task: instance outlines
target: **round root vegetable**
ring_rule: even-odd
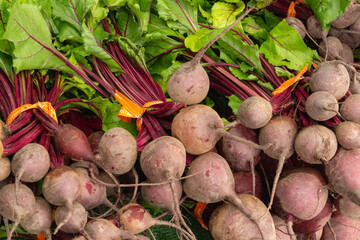
[[[4,150],[3,145],[1,139],[0,142],[0,159],[2,157],[3,151]]]
[[[134,234],[140,233],[153,226],[158,225],[163,225],[175,228],[182,233],[192,240],[196,240],[196,238],[186,231],[180,227],[175,224],[168,222],[154,219],[146,209],[142,205],[131,203],[124,206],[119,210],[117,214],[117,218],[122,228]]]
[[[330,93],[338,100],[345,96],[349,88],[350,84],[350,79],[349,74],[346,68],[342,64],[335,62],[326,62],[319,64],[312,74],[309,82],[310,88],[312,92],[322,91],[326,91]]]
[[[100,166],[106,169],[114,174],[123,174],[131,170],[136,162],[137,156],[137,143],[135,138],[128,131],[123,128],[115,127],[105,132],[99,143],[98,149],[100,157],[98,160]]]
[[[93,133],[88,137],[88,141],[92,150],[94,154],[98,153],[98,149],[99,143],[101,139],[105,132],[103,131],[98,131]]]
[[[214,43],[224,34],[233,27],[249,13],[252,9],[249,9],[242,14],[235,22],[230,25],[201,49],[192,60],[183,64],[179,69],[174,72],[168,81],[167,87],[167,91],[171,99],[176,102],[189,105],[197,104],[204,100],[208,93],[210,87],[210,83],[208,75],[203,67],[201,66],[200,61],[203,56],[209,47]]]
[[[326,164],[335,154],[337,150],[337,140],[336,136],[334,132],[328,128],[321,125],[315,124],[317,125],[311,125],[300,130],[295,139],[294,146],[296,152],[301,159],[306,162],[312,164],[319,164],[323,163]]]
[[[76,202],[80,203],[86,210],[89,210],[94,208],[100,205],[108,202],[106,196],[106,188],[104,185],[100,184],[94,180],[90,177],[88,169],[81,167],[76,167],[72,170],[78,174],[80,182],[79,194],[77,198],[76,197]]]
[[[171,126],[172,136],[180,140],[183,144],[187,152],[194,155],[199,155],[209,151],[214,148],[217,142],[224,136],[235,139],[240,142],[242,142],[254,147],[263,148],[259,145],[245,139],[234,136],[224,130],[223,122],[217,112],[213,109],[205,105],[198,104],[187,107],[180,111],[174,118]]]
[[[330,36],[325,39],[319,44],[319,54],[327,60],[328,58],[327,59],[328,54],[330,56],[329,59],[330,60],[340,59],[343,52],[343,45],[341,41],[336,37],[332,36]]]
[[[46,175],[50,168],[50,157],[48,152],[45,147],[39,144],[35,143],[29,143],[22,148],[16,152],[12,160],[11,167],[13,172],[15,176],[15,181],[16,187],[20,182],[20,180],[26,182],[36,182],[42,179]]]
[[[14,221],[14,223],[7,237],[7,240],[10,240],[13,233],[21,221],[35,210],[36,202],[35,197],[33,193],[30,188],[25,185],[20,183],[18,186],[17,194],[15,188],[15,184],[10,184],[6,185],[0,189],[0,215],[7,219]]]
[[[328,198],[328,191],[325,180],[317,170],[310,168],[299,168],[297,169],[287,170],[279,181],[277,186],[275,195],[276,199],[275,210],[280,217],[287,219],[289,215],[291,215],[301,220],[309,220],[315,217],[323,210]]]
[[[357,123],[349,121],[339,123],[336,127],[335,130],[336,137],[340,145],[344,148],[349,149],[353,149],[360,148],[360,125]]]
[[[259,173],[255,170],[253,174],[251,171],[241,171],[233,173],[233,175],[235,182],[235,192],[238,194],[251,194],[255,196],[260,199],[262,196],[263,187],[262,180]]]
[[[248,145],[232,139],[226,136],[224,136],[219,142],[217,148],[219,152],[228,162],[231,168],[238,171],[246,171],[253,170],[260,158],[260,149],[255,148]],[[258,144],[257,134],[251,129],[244,126],[240,124],[238,124],[229,128],[228,132],[233,135],[253,142]]]
[[[85,134],[78,128],[70,124],[64,124],[54,135],[54,142],[56,149],[64,155],[67,156],[73,160],[78,160],[76,161],[82,160],[92,162],[96,159],[95,158],[89,143]]]
[[[5,157],[1,157],[0,160],[0,181],[2,181],[4,180],[10,175],[11,171],[11,164],[9,158]]]
[[[78,233],[85,229],[84,228],[87,222],[88,214],[84,207],[79,203],[75,202],[73,205],[72,213],[71,218],[59,229],[62,231],[66,233]],[[66,218],[68,214],[70,209],[69,210],[67,206],[61,206],[56,209],[55,216],[55,222],[57,225],[62,223],[65,218]],[[56,234],[55,231],[54,234]]]
[[[360,123],[360,94],[353,94],[346,98],[344,102],[341,104],[340,108],[340,112],[343,118],[349,121],[357,122]]]
[[[283,219],[278,216],[274,214],[272,214],[273,221],[275,226],[276,234],[276,239],[279,240],[291,240],[290,234],[288,232],[287,225]]]
[[[47,174],[44,179],[42,187],[43,194],[46,200],[51,204],[58,206],[66,206],[69,210],[67,215],[61,223],[57,224],[56,232],[71,218],[73,210],[73,204],[79,195],[80,185],[80,180],[78,174],[69,167],[67,166],[61,166],[54,169]]]
[[[186,161],[186,151],[184,145],[177,139],[173,137],[169,136],[163,136],[151,141],[143,150],[140,157],[140,165],[142,170],[145,175],[151,182],[158,183],[179,179],[182,175],[185,169]]]
[[[360,218],[360,205],[356,204],[349,200],[340,196],[334,200],[334,205],[338,212],[342,215],[349,218]]]
[[[278,165],[274,179],[273,185],[270,197],[270,201],[268,207],[270,209],[272,205],[278,180],[280,176],[282,169],[286,159],[290,157],[294,152],[294,142],[297,132],[297,127],[296,123],[292,118],[285,116],[276,116],[271,119],[267,125],[260,129],[259,136],[259,141],[262,146],[267,145],[271,146],[265,149],[264,148],[264,153],[270,157],[278,160]]]
[[[40,234],[44,233],[46,237],[47,240],[51,240],[51,234],[52,214],[52,210],[50,205],[44,198],[40,197],[36,196],[38,197],[35,197],[36,201],[35,209],[33,213],[32,214],[28,214],[26,217],[21,220],[20,224],[24,229],[26,231],[32,234]]]
[[[87,237],[87,239],[96,240],[109,240],[120,239],[137,240],[137,237],[133,234],[127,231],[122,230],[116,227],[111,221],[104,219],[95,219],[90,221],[85,225],[85,229],[84,232]]]
[[[333,36],[338,38],[344,45],[344,43],[347,45],[351,48],[356,48],[357,44],[358,46],[358,41],[355,35],[356,34],[352,34],[347,30],[343,29],[339,29],[332,27],[331,27],[329,31],[329,36]]]
[[[261,97],[257,96],[253,96],[248,98],[239,105],[237,116],[237,121],[239,122],[246,127],[253,129],[257,129],[262,127],[266,125],[270,120],[272,117],[272,106],[269,101]]]
[[[334,96],[330,93],[325,91],[319,91],[312,93],[307,99],[305,105],[306,113],[313,119],[317,121],[325,121],[330,119],[337,115],[339,110],[339,106],[338,102]]]
[[[186,178],[183,184],[183,189],[187,196],[197,201],[207,203],[213,203],[223,201],[227,201],[235,206],[258,227],[263,239],[268,239],[267,237],[269,233],[261,230],[259,219],[254,218],[257,216],[255,211],[250,211],[244,207],[243,203],[237,196],[235,192],[235,184],[233,175],[229,166],[225,159],[218,154],[212,152],[208,152],[199,156],[190,163],[189,170],[186,175],[191,177]],[[262,214],[266,213],[265,210]]]
[[[317,39],[321,39],[326,37],[328,34],[329,30],[323,30],[321,26],[321,25],[314,14],[307,19],[306,27],[307,25],[307,30],[308,30],[310,35],[315,38]]]
[[[323,232],[323,228],[320,229],[314,233],[307,234],[301,233],[297,233],[297,240],[321,240],[321,239]]]
[[[103,182],[110,184],[115,184],[115,183],[109,175],[105,172],[101,172],[99,176],[99,179]],[[110,196],[117,197],[118,195],[116,188],[117,187],[110,186],[106,186],[106,196]]]
[[[214,240],[230,240],[234,239],[238,240],[259,239],[277,239],[276,237],[275,226],[271,215],[266,206],[259,199],[252,195],[246,194],[239,194],[238,197],[247,211],[253,212],[253,218],[259,219],[257,227],[251,220],[234,206],[230,204],[225,203],[216,209],[211,215],[209,223],[209,228]],[[258,226],[260,227],[263,233],[266,233],[265,237],[259,230]]]
[[[358,181],[358,177],[360,170],[360,149],[347,150],[343,148],[339,148],[336,154],[329,162],[325,167],[325,172],[330,186],[334,191],[357,204],[360,204],[360,181]]]
[[[343,28],[349,27],[351,25],[360,17],[360,4],[355,1],[351,1],[351,3],[346,7],[345,12],[336,19],[333,21],[331,23],[332,26],[340,29]]]
[[[339,212],[335,211],[334,213],[333,211],[331,218],[329,222],[330,223],[325,226],[323,231],[323,235],[321,239],[326,240],[338,240],[342,239],[351,240],[358,240],[360,235],[360,218],[349,218],[342,215]]]
[[[6,124],[2,121],[0,119],[0,142],[5,139],[10,135],[10,130]],[[1,153],[0,155],[1,157]]]
[[[331,218],[332,210],[332,202],[328,199],[324,207],[318,215],[311,219],[306,221],[299,221],[301,222],[296,221],[293,226],[293,228],[296,232],[303,233],[307,234],[314,233],[322,229],[330,219]]]
[[[285,20],[289,26],[290,26],[296,30],[297,30],[302,39],[306,36],[306,29],[304,24],[298,18],[292,17],[286,17]]]
[[[354,63],[354,57],[352,49],[346,44],[344,43],[342,43],[343,46],[343,50],[341,54],[341,58],[348,63]]]

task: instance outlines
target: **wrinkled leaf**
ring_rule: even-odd
[[[276,75],[280,77],[284,77],[288,79],[294,77],[294,75],[290,72],[279,67],[275,67],[275,71]]]
[[[223,28],[214,29],[202,28],[198,30],[197,30],[195,34],[188,36],[185,40],[185,46],[194,52],[197,52],[209,42],[213,39],[227,27],[225,27]]]
[[[345,8],[350,4],[350,1],[346,0],[305,0],[306,5],[307,5],[312,9],[318,20],[324,30],[328,30],[331,26],[330,23],[345,12]]]
[[[268,6],[274,2],[274,0],[251,0],[248,4],[249,7],[257,9],[262,9]]]
[[[231,24],[236,20],[236,16],[241,13],[244,9],[245,8],[245,4],[241,1],[238,5],[228,3],[220,2],[216,2],[213,6],[211,10],[211,14],[213,19],[213,26],[216,28],[224,27],[227,26]]]
[[[10,18],[4,36],[4,38],[14,43],[15,48],[13,53],[16,58],[14,60],[14,67],[16,68],[16,72],[29,69],[61,69],[69,72],[73,72],[68,67],[64,66],[64,63],[56,56],[42,46],[45,46],[55,52],[57,51],[52,44],[51,34],[47,24],[41,14],[38,6],[17,3],[10,10]]]
[[[13,71],[12,66],[12,58],[8,55],[0,52],[0,67],[4,72],[4,73],[12,79],[14,79]]]
[[[280,66],[284,65],[291,69],[300,71],[307,63],[309,67],[312,64],[313,54],[311,49],[307,47],[296,30],[288,25],[284,19],[269,33],[269,38],[262,44],[260,48],[260,52],[265,55],[266,59],[272,64],[276,66]]]
[[[168,23],[170,27],[174,29],[178,29],[192,33],[194,33],[198,29],[197,16],[198,12],[197,7],[185,0],[174,0],[170,1],[166,0],[158,0],[157,3],[156,8],[160,17]]]
[[[124,7],[119,9],[116,13],[116,25],[120,31],[122,36],[126,37],[130,39],[135,43],[141,44],[140,43],[142,42],[141,29],[140,25],[138,23],[134,14],[126,8]]]

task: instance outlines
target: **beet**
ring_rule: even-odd
[[[332,36],[330,36],[325,39],[319,44],[319,54],[326,59],[333,60],[341,58],[341,56],[343,52],[343,45],[340,40],[336,37]],[[326,57],[329,56],[329,58]]]
[[[360,125],[357,123],[349,121],[344,121],[346,122],[341,122],[336,126],[335,131],[336,136],[339,143],[343,148],[349,149],[353,149],[360,148]]]
[[[288,232],[287,225],[285,221],[281,218],[278,216],[274,214],[272,214],[273,219],[275,227],[276,233],[276,239],[279,240],[291,240],[290,234]]]
[[[331,188],[336,192],[352,201],[357,204],[360,204],[360,180],[359,182],[358,177],[360,170],[360,149],[347,150],[343,148],[339,148],[336,154],[329,162],[325,167],[325,172]]]
[[[346,8],[344,13],[336,19],[333,21],[331,23],[332,26],[338,28],[344,28],[348,27],[354,23],[360,16],[360,4],[355,1],[351,1],[351,2]]]
[[[235,182],[235,190],[236,194],[251,194],[255,196],[260,199],[261,199],[263,190],[263,186],[262,181],[260,174],[256,171],[255,170],[253,175],[251,171],[241,171],[233,173],[233,175]]]
[[[349,121],[358,122],[360,122],[360,94],[353,94],[346,98],[344,102],[341,104],[340,109],[340,113],[342,116],[344,118]]]
[[[210,85],[209,77],[204,68],[201,66],[200,61],[203,56],[209,47],[215,42],[224,34],[228,31],[233,27],[251,11],[251,9],[247,9],[238,19],[219,34],[201,49],[192,60],[183,64],[179,69],[174,72],[168,81],[167,86],[167,91],[171,99],[175,102],[190,105],[199,103],[204,100],[208,93]]]
[[[10,175],[11,171],[11,166],[9,158],[5,157],[1,157],[0,160],[0,181],[2,181],[4,180]]]
[[[284,219],[288,219],[289,214],[301,220],[309,220],[315,217],[323,210],[328,198],[328,191],[325,180],[317,170],[310,168],[299,168],[297,169],[287,170],[279,181],[276,190],[275,197],[276,199],[275,210],[277,214]]]
[[[348,63],[354,63],[354,56],[353,51],[347,44],[343,43],[342,42],[343,48],[343,50],[341,54],[341,58]]]
[[[273,200],[275,193],[276,186],[286,159],[293,155],[294,151],[294,142],[297,132],[297,127],[296,123],[292,118],[285,116],[276,116],[271,119],[267,125],[260,129],[259,136],[259,141],[262,146],[269,146],[268,148],[264,149],[264,153],[274,159],[278,159],[278,166],[274,180],[273,187],[271,193],[270,200],[268,208],[270,209],[272,205]]]
[[[300,130],[295,139],[294,147],[296,152],[301,159],[306,162],[312,164],[326,164],[335,154],[337,150],[337,139],[334,132],[328,128],[321,125],[315,124],[317,125],[311,125]]]
[[[71,218],[59,229],[62,231],[66,233],[78,233],[84,229],[85,225],[87,222],[88,214],[84,207],[79,203],[75,202],[72,209],[70,209],[66,206],[61,206],[56,209],[55,216],[55,223],[58,225],[62,223],[69,213],[69,211],[72,211]]]
[[[33,213],[28,215],[23,219],[21,220],[20,224],[24,229],[26,231],[32,234],[40,234],[44,233],[47,238],[47,239],[51,239],[51,229],[50,229],[52,221],[52,210],[50,205],[44,198],[40,197],[36,196],[38,197],[35,197],[36,201],[35,209]]]
[[[260,150],[251,146],[229,138],[225,136],[219,141],[217,148],[219,152],[228,162],[231,168],[238,171],[246,171],[250,170],[255,167],[259,160]],[[229,128],[228,132],[235,136],[239,137],[244,138],[257,144],[258,144],[257,134],[251,129],[244,126],[240,124],[238,124]]]
[[[356,204],[351,201],[347,199],[342,197],[343,196],[338,196],[334,201],[334,205],[338,212],[342,215],[349,218],[360,218],[360,205]]]
[[[349,74],[346,68],[342,64],[335,62],[325,62],[318,65],[318,67],[314,70],[312,74],[309,82],[311,91],[313,92],[322,91],[326,91],[330,93],[338,100],[345,96],[349,88],[350,83],[350,79]]]
[[[332,229],[332,231],[329,227],[329,225],[325,225],[323,232],[322,240],[338,240],[342,239],[351,240],[357,240],[359,239],[360,231],[360,218],[348,218],[335,211],[334,213],[333,211],[331,218],[329,222]]]
[[[25,185],[20,183],[17,187],[17,192],[14,184],[10,184],[6,185],[0,189],[0,215],[7,219],[14,221],[14,223],[11,230],[7,236],[7,240],[11,240],[11,237],[16,228],[22,220],[35,211],[36,203],[35,197],[33,193],[30,188]]]
[[[189,171],[187,172],[187,176],[192,176],[186,178],[183,184],[184,192],[191,198],[197,201],[207,203],[212,203],[219,202],[224,200],[227,201],[235,206],[245,215],[258,226],[258,227],[265,240],[269,233],[263,232],[257,219],[253,218],[256,212],[245,209],[242,201],[236,196],[235,189],[235,184],[232,172],[226,160],[218,154],[213,152],[208,152],[201,155],[191,162],[189,166]],[[261,213],[265,215],[265,212]]]
[[[253,129],[257,129],[262,127],[266,125],[270,120],[272,117],[272,106],[269,101],[261,97],[257,96],[252,96],[243,101],[238,108],[237,119],[240,123],[246,127]]]
[[[290,26],[296,30],[297,30],[303,40],[306,35],[306,29],[304,24],[298,18],[292,17],[286,17],[285,20],[289,26]]]
[[[95,158],[92,151],[89,143],[85,134],[78,128],[70,124],[64,124],[54,135],[54,142],[56,149],[64,155],[67,156],[73,160],[82,160],[86,161],[93,162]]]
[[[321,26],[321,25],[314,14],[307,19],[307,24],[306,22],[307,28],[307,29],[312,37],[313,37],[317,39],[321,39],[326,37],[327,36],[329,31],[327,30],[323,30]]]
[[[137,240],[136,236],[133,234],[127,231],[122,230],[116,227],[111,221],[104,219],[96,219],[89,221],[85,226],[85,231],[86,235],[87,235],[94,240],[107,240],[122,239]]]
[[[256,225],[236,207],[230,204],[224,203],[214,211],[211,215],[209,223],[209,228],[214,240],[230,240],[235,239],[239,240],[258,239],[276,240],[275,226],[270,213],[267,208],[259,199],[252,195],[246,194],[239,194],[238,197],[243,204],[245,209],[250,212],[253,212],[253,218],[260,219],[258,222],[262,232],[260,232],[257,225]]]
[[[179,179],[182,175],[185,169],[186,161],[186,151],[184,145],[177,139],[173,137],[169,136],[163,136],[151,141],[143,150],[140,157],[140,165],[143,172],[147,178],[151,181],[155,183],[159,183],[172,180]]]
[[[114,127],[106,131],[100,141],[98,146],[100,158],[98,162],[101,166],[109,171],[114,174],[123,174],[131,170],[136,162],[138,149],[136,139],[126,129],[118,127]]]
[[[337,100],[331,93],[324,91],[318,91],[311,94],[310,95],[307,99],[305,105],[306,113],[313,119],[317,121],[325,121],[330,119],[337,115],[339,110],[339,105]]]
[[[134,203],[130,203],[122,207],[117,213],[117,218],[122,228],[134,234],[138,234],[155,225],[163,225],[173,227],[180,231],[183,235],[184,234],[191,239],[193,240],[197,239],[195,237],[180,227],[172,223],[164,221],[154,219],[146,209],[142,206]]]
[[[93,133],[88,137],[88,141],[92,150],[94,154],[98,153],[98,149],[99,143],[101,139],[105,132],[103,131],[98,131]]]
[[[316,216],[309,220],[305,221],[296,221],[293,226],[293,229],[297,232],[308,234],[314,233],[322,229],[330,219],[331,218],[332,210],[332,202],[328,199],[324,207],[317,216]]]
[[[80,185],[80,180],[78,175],[70,167],[66,166],[61,166],[54,169],[48,173],[45,177],[43,181],[42,189],[45,199],[51,204],[58,206],[65,206],[69,209],[68,214],[64,219],[62,223],[57,224],[56,232],[71,218],[72,214],[73,204],[79,195]]]

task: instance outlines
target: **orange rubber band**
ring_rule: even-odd
[[[21,113],[27,110],[31,109],[40,108],[43,110],[58,123],[58,119],[57,118],[55,109],[52,106],[50,102],[37,102],[39,103],[31,104],[26,104],[19,107],[13,110],[8,117],[6,121],[7,126],[8,125],[12,123],[20,114]]]
[[[43,233],[41,234],[37,234],[37,240],[45,240],[45,234]]]
[[[297,82],[301,79],[302,79],[302,75],[308,70],[308,66],[307,63],[295,77],[289,79],[283,83],[276,89],[272,92],[273,95],[277,95],[277,94],[281,93],[289,87],[293,85],[293,84]]]
[[[141,130],[142,121],[141,119],[142,115],[146,112],[147,108],[148,108],[155,104],[163,103],[163,101],[158,100],[145,103],[142,107],[138,106],[137,104],[133,102],[124,95],[117,91],[115,91],[115,95],[114,96],[117,101],[122,105],[118,114],[119,119],[126,122],[131,122],[131,119],[138,119],[136,120],[137,130]]]
[[[290,4],[290,5],[287,12],[287,17],[295,17],[296,15],[295,7],[295,3],[293,0]]]
[[[207,205],[207,203],[199,202],[198,202],[194,210],[194,213],[197,219],[201,225],[204,229],[209,230],[207,226],[204,223],[202,219],[202,214]]]

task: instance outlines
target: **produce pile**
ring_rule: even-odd
[[[360,2],[356,0],[249,0],[223,0],[217,1],[185,0],[0,0],[0,157],[0,239],[123,240],[167,239],[202,240],[244,240],[253,239],[276,240],[325,240],[360,240]]]

